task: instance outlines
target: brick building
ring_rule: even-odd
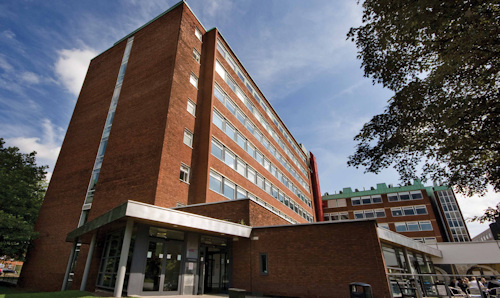
[[[181,1],[155,19],[128,35],[92,60],[67,131],[35,229],[41,234],[28,253],[19,284],[24,287],[45,291],[73,289],[108,291],[119,297],[123,294],[140,295],[198,294],[212,292],[226,292],[231,286],[248,292],[295,297],[347,297],[351,282],[371,283],[375,297],[391,297],[392,285],[388,278],[387,263],[397,254],[404,253],[407,265],[397,270],[412,273],[420,267],[432,272],[432,257],[442,257],[440,251],[378,227],[374,219],[333,222],[317,222],[323,215],[316,160],[291,134],[216,28],[206,31],[185,2]],[[444,237],[436,232],[433,237]]]
[[[379,227],[385,228],[424,243],[432,244],[438,242],[465,242],[470,241],[470,236],[452,188],[435,185],[431,187],[425,187],[420,181],[416,180],[413,185],[393,187],[384,183],[377,184],[377,187],[362,191],[345,188],[337,194],[326,194],[322,197],[324,217],[324,221],[339,221],[351,219],[376,219]]]

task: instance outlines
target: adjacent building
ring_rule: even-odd
[[[436,185],[429,187],[424,186],[420,181],[416,180],[412,185],[399,186],[395,187],[384,183],[377,184],[376,188],[372,187],[368,190],[360,190],[347,187],[333,195],[325,194],[323,198],[324,221],[339,221],[353,219],[376,219],[379,227],[385,228],[424,243],[432,244],[438,242],[465,242],[470,241],[470,236],[452,188]]]

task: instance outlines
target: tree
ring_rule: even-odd
[[[457,186],[458,191],[468,195],[483,194],[491,184],[496,192],[500,191],[500,94],[500,4],[499,0],[487,1],[465,0],[458,1],[412,0],[365,0],[363,4],[362,26],[350,29],[347,37],[356,43],[365,76],[395,92],[384,112],[373,117],[353,139],[358,142],[355,153],[349,157],[348,166],[364,167],[366,172],[378,173],[383,169],[393,166],[398,172],[403,183],[418,178],[425,182],[429,179]]]
[[[10,257],[22,260],[29,244],[37,235],[34,231],[34,225],[45,194],[46,186],[45,178],[46,172],[45,173],[46,166],[37,166],[35,160],[36,151],[28,154],[20,153],[18,147],[10,147],[4,148],[4,141],[0,137],[0,255],[6,255]]]
[[[498,217],[500,217],[500,203],[498,203],[495,208],[489,207],[486,209],[484,214],[480,216],[475,216],[468,220],[472,222],[477,221],[481,223],[488,222],[495,222]]]

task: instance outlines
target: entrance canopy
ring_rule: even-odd
[[[93,231],[110,224],[123,221],[129,219],[140,222],[149,222],[158,225],[172,226],[181,229],[185,229],[208,233],[215,233],[221,235],[249,238],[252,227],[221,220],[181,211],[156,206],[129,200],[129,201],[88,222],[82,226],[68,233],[66,241],[70,242],[78,238],[82,240],[86,238],[90,238]]]

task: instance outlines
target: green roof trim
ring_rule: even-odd
[[[343,189],[342,193],[338,194],[330,195],[326,195],[322,197],[323,202],[324,201],[338,199],[357,197],[363,196],[378,195],[396,192],[410,191],[426,189],[426,188],[419,180],[415,180],[413,185],[402,186],[394,187],[387,187],[385,183],[381,183],[377,184],[377,188],[375,189],[360,191],[354,191],[349,187]]]
[[[434,186],[434,191],[450,190],[452,190],[452,188],[448,186],[442,185],[440,186]]]

